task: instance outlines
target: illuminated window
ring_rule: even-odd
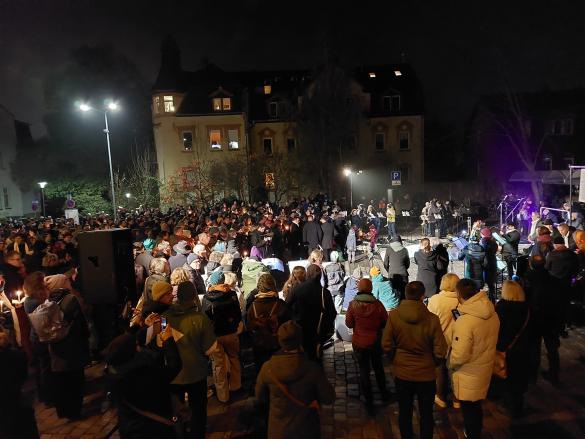
[[[222,107],[223,111],[230,111],[231,109],[231,98],[222,98]]]
[[[296,139],[294,138],[288,138],[287,141],[287,149],[289,153],[294,152],[296,148]]]
[[[271,94],[271,85],[264,85],[264,94],[267,95]]]
[[[229,129],[228,132],[228,143],[229,149],[235,150],[239,149],[239,134],[237,129]]]
[[[155,114],[158,114],[160,111],[160,98],[159,96],[155,96],[153,99],[153,110]]]
[[[384,133],[376,133],[375,136],[375,149],[379,151],[384,149],[385,143],[385,137]]]
[[[182,137],[183,147],[185,151],[192,151],[193,145],[193,136],[192,132],[188,131],[186,131],[182,133]]]
[[[272,155],[273,151],[273,142],[272,138],[264,138],[263,141],[263,146],[264,154],[267,155]]]
[[[278,118],[278,102],[271,102],[269,106],[269,114],[271,118]]]
[[[213,111],[231,111],[231,98],[213,98],[212,101],[212,105]]]
[[[408,150],[410,147],[409,140],[410,142],[410,132],[406,130],[401,130],[399,133],[399,149],[402,150]]]
[[[210,130],[210,145],[212,150],[220,150],[221,148],[221,130],[217,130],[213,129],[215,130]]]
[[[212,101],[213,110],[216,111],[221,111],[222,107],[221,98],[214,98]]]
[[[174,104],[174,100],[173,96],[164,96],[164,111],[167,112],[174,112],[175,110]]]
[[[402,76],[402,72],[399,70],[395,70],[394,72],[395,76]]]
[[[370,78],[376,78],[376,73],[374,72],[370,72],[369,75]]]

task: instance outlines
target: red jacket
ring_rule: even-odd
[[[353,328],[353,334],[352,343],[355,347],[362,348],[370,348],[380,342],[382,333],[388,317],[388,314],[383,304],[371,294],[363,293],[359,293],[349,305],[346,315],[346,324],[348,328]]]

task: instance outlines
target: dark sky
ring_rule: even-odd
[[[501,90],[506,77],[516,90],[530,90],[548,87],[555,89],[585,85],[585,2],[574,0],[484,2],[472,1],[393,1],[389,0],[338,2],[319,0],[278,1],[248,0],[221,1],[121,0],[0,0],[0,103],[7,107],[20,119],[31,123],[34,135],[44,134],[42,119],[44,113],[43,82],[47,74],[61,67],[72,49],[84,44],[109,42],[135,62],[147,80],[153,81],[158,70],[160,41],[165,34],[172,33],[182,48],[184,68],[196,69],[204,56],[224,69],[311,68],[322,57],[325,37],[331,50],[353,64],[398,62],[403,51],[423,82],[429,118],[435,117],[461,125],[480,94]]]

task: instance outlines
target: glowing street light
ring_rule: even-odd
[[[107,118],[108,111],[116,111],[119,109],[119,105],[115,101],[111,100],[106,104],[106,108],[101,110],[92,108],[88,103],[82,103],[78,105],[79,110],[83,112],[87,112],[91,110],[99,111],[104,114],[105,128],[103,131],[106,135],[108,157],[109,163],[110,180],[111,184],[112,202],[114,218],[114,221],[117,221],[117,213],[114,183],[111,153],[110,138],[109,134],[110,134],[108,123],[108,116]]]
[[[350,211],[352,207],[353,209],[353,174],[358,175],[362,173],[362,170],[354,171],[350,168],[345,168],[344,167],[343,172],[346,177],[349,177],[350,187]]]
[[[351,169],[347,168],[346,167],[343,171],[343,172],[346,177],[351,175],[352,173]]]
[[[44,181],[41,182],[38,182],[38,184],[41,190],[41,200],[42,214],[44,218],[45,216],[45,208],[44,189],[48,183]]]
[[[125,196],[128,200],[129,199],[131,198],[131,193],[126,193]]]

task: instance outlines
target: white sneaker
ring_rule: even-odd
[[[441,399],[438,395],[435,395],[434,403],[441,408],[445,408],[447,407],[447,403]]]

